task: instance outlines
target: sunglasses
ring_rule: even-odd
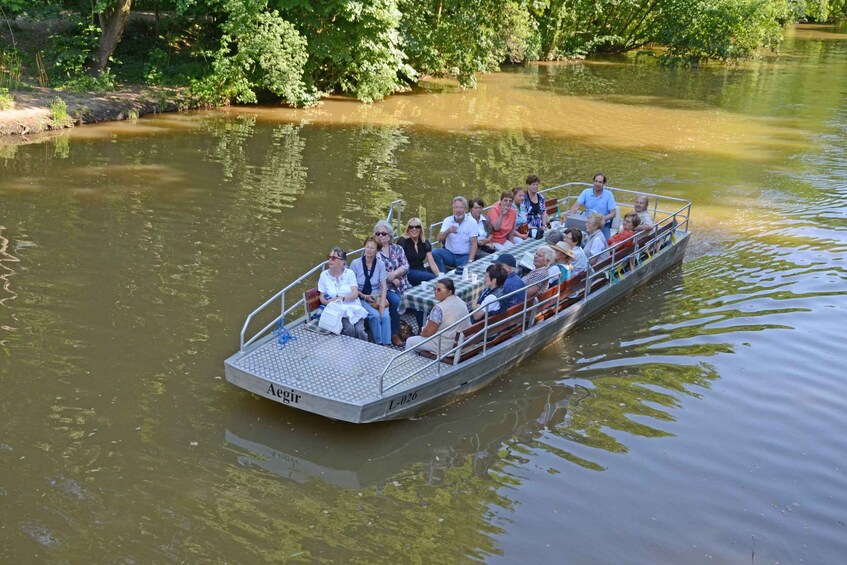
[[[418,225],[413,225],[409,226],[409,229],[421,229],[422,226]]]
[[[387,232],[375,232],[375,236],[387,236],[390,234]]]
[[[326,258],[330,261],[342,260],[341,259],[341,258],[337,256],[330,255]]]
[[[436,292],[442,292],[446,291],[446,288],[442,287],[435,287],[434,290]]]

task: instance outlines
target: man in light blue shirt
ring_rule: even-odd
[[[611,224],[616,215],[616,203],[613,195],[611,191],[604,188],[607,181],[606,176],[602,173],[597,173],[594,177],[593,188],[584,190],[580,195],[572,207],[570,213],[575,214],[578,212],[581,206],[590,211],[595,211],[602,215],[604,219],[603,233],[607,240],[610,236]]]

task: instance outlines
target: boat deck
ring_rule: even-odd
[[[277,340],[272,338],[243,353],[237,353],[226,362],[235,369],[281,387],[293,388],[306,394],[360,406],[381,398],[379,387],[379,376],[393,358],[400,353],[400,349],[374,344],[343,335],[324,335],[308,330],[302,324],[290,329],[292,339],[281,345]],[[420,371],[403,384],[409,385],[437,375],[438,365],[431,360],[413,355],[407,355],[386,373],[383,387],[388,388],[415,372]]]

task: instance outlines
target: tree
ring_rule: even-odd
[[[129,17],[132,0],[106,0],[95,7],[101,30],[98,46],[90,71],[93,77],[100,76],[106,68],[108,62],[120,40]]]

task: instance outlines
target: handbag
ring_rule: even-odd
[[[342,319],[344,316],[344,311],[341,305],[336,302],[330,302],[326,306],[321,314],[318,324],[320,328],[324,329],[338,335],[342,332]]]

